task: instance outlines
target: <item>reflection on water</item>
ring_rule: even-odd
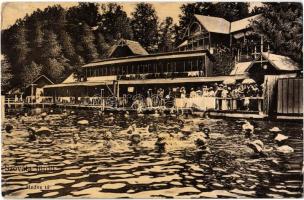
[[[44,119],[38,116],[23,117],[18,119],[12,118],[7,120],[13,125],[14,129],[11,134],[3,132],[2,177],[2,194],[7,197],[81,197],[104,198],[164,198],[168,197],[183,198],[197,198],[264,197],[268,198],[293,197],[301,197],[303,181],[302,169],[303,161],[302,124],[259,121],[252,122],[256,128],[253,139],[261,139],[268,148],[274,146],[273,139],[268,130],[274,126],[279,126],[288,137],[288,144],[295,150],[293,154],[281,155],[271,151],[267,157],[256,158],[250,157],[245,150],[245,140],[241,132],[242,124],[235,120],[187,118],[179,117],[185,121],[185,126],[193,127],[193,124],[202,123],[211,129],[211,136],[208,142],[211,153],[201,155],[191,140],[167,142],[166,152],[156,152],[154,146],[157,134],[164,133],[174,134],[173,127],[179,122],[176,117],[131,116],[127,118],[119,115],[109,116],[100,116],[96,113],[80,112],[71,114],[49,115]],[[26,129],[31,126],[46,126],[54,132],[54,140],[52,144],[45,144],[37,142],[28,142],[28,133]],[[127,127],[135,122],[142,139],[139,145],[135,148],[130,146],[129,137],[127,133]],[[159,133],[150,133],[146,127],[153,121],[158,123],[160,127]],[[81,129],[77,125],[77,121],[82,119],[89,119],[89,125]],[[113,140],[105,141],[104,134],[108,131],[112,131]],[[77,132],[80,138],[77,144],[73,144],[73,136]]]

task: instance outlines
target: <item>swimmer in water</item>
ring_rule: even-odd
[[[206,139],[202,137],[203,138],[198,138],[195,140],[195,144],[198,150],[204,153],[210,153],[210,150],[207,143]]]
[[[112,132],[110,131],[106,131],[103,136],[104,141],[104,145],[106,148],[110,148],[112,146],[111,143],[111,142],[113,138]]]
[[[158,136],[157,141],[155,143],[155,150],[158,152],[163,152],[165,151],[166,141],[165,143],[165,138],[161,136]]]
[[[74,144],[77,144],[80,139],[81,139],[79,133],[75,132],[73,132],[73,137],[72,137]]]
[[[7,133],[11,133],[13,129],[13,126],[11,124],[7,124],[5,127],[5,129]]]
[[[206,127],[204,129],[203,127],[203,132],[205,136],[205,138],[209,139],[210,137],[209,133],[210,135],[210,129]]]

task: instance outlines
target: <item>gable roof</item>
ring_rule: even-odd
[[[44,75],[41,75],[37,77],[32,83],[27,85],[26,88],[30,87],[31,85],[32,84],[33,84],[39,80],[39,79],[44,78],[46,80],[48,80],[46,81],[50,84],[48,85],[51,85],[55,83],[49,79],[49,78]]]
[[[258,19],[261,15],[261,14],[249,17],[239,20],[232,22],[230,22],[224,19],[224,18],[209,16],[201,15],[197,15],[196,13],[195,17],[202,26],[209,32],[217,33],[228,34],[246,29],[250,26],[251,21]]]
[[[298,63],[297,63],[290,58],[289,57],[275,54],[266,52],[263,52],[262,54],[264,58],[270,62],[276,69],[284,71],[295,71],[300,70],[299,67]]]
[[[148,55],[149,53],[142,47],[140,43],[135,41],[122,39],[118,42],[118,44],[112,46],[109,52],[109,55],[107,56],[111,57],[112,55],[119,46],[128,46],[128,47],[134,55]]]
[[[242,75],[246,73],[251,66],[253,62],[238,62],[240,63],[236,63],[233,69],[230,74],[231,75]]]
[[[44,75],[41,75],[37,77],[33,82],[34,83],[40,79],[43,78],[47,80],[50,84],[54,84],[54,82],[49,79],[49,78]]]
[[[230,22],[222,18],[209,16],[199,15],[194,15],[197,20],[201,23],[208,32],[221,33],[225,34],[229,34],[230,32]]]
[[[250,25],[253,20],[256,20],[260,18],[261,16],[261,14],[257,15],[256,15],[249,17],[239,20],[232,22],[231,21],[230,33],[236,32],[242,30],[246,29],[251,26]]]

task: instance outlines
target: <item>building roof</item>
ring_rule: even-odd
[[[299,70],[298,64],[288,57],[280,55],[272,54],[273,53],[264,52],[262,54],[264,58],[265,59],[274,67],[278,70],[281,71],[295,71]],[[231,72],[230,75],[241,75],[246,73],[252,67],[255,62],[253,61],[249,62],[242,62],[236,63],[235,67],[234,68]]]
[[[233,78],[237,80],[241,80],[246,78],[249,76],[245,75],[237,75],[235,76],[221,76],[201,77],[189,77],[185,78],[169,79],[154,79],[134,80],[120,80],[119,83],[121,85],[125,85],[152,84],[167,84],[186,83],[195,83],[202,82],[200,83],[213,82],[221,82],[228,78]]]
[[[290,58],[289,57],[275,54],[266,52],[263,52],[262,54],[264,58],[268,60],[277,70],[288,71],[295,71],[300,70],[299,67],[298,63],[297,63]]]
[[[114,45],[110,48],[109,55],[110,58],[112,55],[119,46],[128,46],[128,47],[134,55],[147,55],[149,54],[142,46],[139,42],[130,40],[121,39],[118,43],[119,44]]]
[[[105,59],[97,62],[93,62],[85,65],[81,67],[87,67],[100,66],[114,64],[128,63],[132,62],[149,61],[161,60],[166,59],[185,58],[191,57],[200,56],[207,54],[207,51],[205,50],[195,50],[191,51],[184,51],[170,52],[153,54],[145,55],[133,56],[117,58]]]
[[[106,85],[110,85],[114,83],[112,82],[104,82],[106,81],[100,82],[89,82],[85,81],[87,82],[78,82],[68,83],[64,83],[49,85],[44,86],[43,88],[50,88],[67,87],[84,86],[88,87],[91,86]]]
[[[200,24],[204,26],[205,29],[209,32],[217,33],[226,34],[237,32],[248,28],[250,25],[251,21],[258,19],[261,15],[257,15],[246,18],[232,22],[230,22],[228,21],[223,18],[210,16],[198,15],[194,15],[196,19],[200,22]]]
[[[186,40],[182,42],[177,48],[184,47],[182,46],[187,46],[189,42],[187,41],[189,40]]]
[[[49,78],[44,75],[41,75],[37,77],[33,82],[34,83],[40,79],[43,78],[47,80],[50,84],[54,84],[54,82],[49,79]]]
[[[254,62],[238,62],[240,63],[236,63],[233,70],[231,71],[230,75],[242,75],[246,73],[253,63]]]
[[[226,20],[223,18],[209,16],[199,15],[194,15],[197,20],[201,23],[208,32],[221,33],[225,34],[229,34],[230,32],[230,22]]]
[[[49,78],[44,75],[41,75],[39,76],[30,84],[25,87],[28,88],[30,86],[32,86],[30,85],[35,83],[42,78],[46,80],[49,84],[54,84],[54,82],[49,79]]]
[[[70,83],[75,82],[74,73],[72,73],[61,83]]]
[[[259,15],[256,15],[249,17],[239,20],[232,22],[231,21],[230,29],[230,33],[236,32],[242,30],[246,29],[251,26],[250,25],[253,20],[256,20],[260,18],[261,17],[260,13]]]

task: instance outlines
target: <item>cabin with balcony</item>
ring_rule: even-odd
[[[128,43],[124,43],[124,45],[117,45],[112,52],[109,58],[87,64],[82,67],[86,78],[82,81],[77,81],[74,79],[74,75],[70,75],[67,79],[60,84],[50,85],[45,87],[46,95],[51,96],[76,96],[74,97],[101,95],[101,90],[103,91],[103,95],[106,96],[112,95],[119,96],[126,94],[130,91],[129,87],[133,88],[134,93],[142,93],[147,89],[153,87],[160,87],[164,88],[181,86],[187,83],[193,85],[208,81],[212,81],[213,59],[208,50],[196,50],[180,52],[173,52],[152,54],[148,54],[142,50],[143,55],[134,55],[134,53],[128,50],[128,53],[119,53],[119,55],[128,55],[128,56],[112,58],[114,52],[123,52],[123,50],[127,48]]]
[[[186,30],[183,37],[183,41],[176,49],[180,51],[190,50],[197,49],[209,49],[216,48],[223,45],[227,47],[231,47],[232,45],[242,41],[245,42],[252,39],[255,34],[252,30],[251,25],[252,20],[259,20],[261,15],[257,15],[231,22],[228,21],[223,18],[210,16],[199,15],[195,15],[192,21]]]

